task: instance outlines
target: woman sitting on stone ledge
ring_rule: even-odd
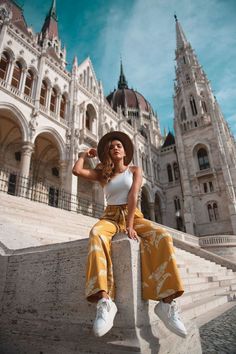
[[[145,220],[140,210],[136,207],[138,195],[142,182],[142,171],[140,167],[129,165],[133,157],[133,144],[130,138],[124,132],[114,131],[103,136],[99,142],[97,150],[93,148],[89,149],[82,154],[76,162],[73,168],[73,175],[100,182],[104,190],[107,206],[104,213],[92,229],[90,233],[86,280],[86,296],[88,301],[97,303],[97,314],[93,326],[94,334],[99,337],[104,335],[112,328],[114,319],[117,312],[117,308],[114,302],[114,284],[111,253],[111,241],[116,232],[125,232],[130,239],[140,242],[141,248],[142,299],[147,300],[154,300],[159,301],[155,308],[155,312],[160,318],[168,329],[180,336],[186,337],[187,331],[179,316],[177,306],[174,299],[182,295],[184,291],[175,259],[173,244],[171,235],[163,228],[153,224],[150,220]],[[98,156],[101,162],[95,169],[84,169],[84,159]]]

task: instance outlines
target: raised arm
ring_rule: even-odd
[[[74,166],[72,170],[72,173],[77,176],[81,176],[87,179],[96,181],[100,181],[101,172],[99,170],[95,169],[90,169],[84,168],[84,163],[86,158],[93,158],[97,156],[97,154],[96,149],[92,148],[91,148],[82,153],[77,161],[76,161]]]

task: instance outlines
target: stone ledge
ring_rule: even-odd
[[[119,310],[112,330],[105,336],[101,338],[94,338],[92,332],[92,325],[95,315],[95,306],[86,302],[84,295],[85,279],[85,267],[87,251],[87,239],[47,247],[36,248],[26,253],[16,254],[0,256],[0,263],[2,271],[0,279],[0,299],[1,303],[0,322],[1,331],[0,336],[0,352],[7,354],[19,354],[27,352],[38,352],[43,351],[44,354],[65,353],[69,354],[82,353],[108,354],[135,353],[152,354],[163,353],[177,354],[176,345],[180,354],[201,353],[201,348],[198,329],[193,322],[187,325],[190,334],[186,340],[180,338],[166,330],[153,311],[154,302],[141,300],[141,284],[139,244],[131,240],[125,234],[119,234],[114,237],[112,244],[114,271],[116,282],[116,303]],[[64,352],[59,348],[65,348]]]

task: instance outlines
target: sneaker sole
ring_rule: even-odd
[[[105,335],[106,333],[110,331],[110,330],[113,326],[114,320],[115,317],[117,312],[117,308],[115,304],[113,302],[111,310],[112,320],[107,324],[106,328],[102,331],[97,332],[93,330],[94,331],[94,335],[97,337],[101,337]]]
[[[187,333],[181,332],[176,329],[176,328],[171,326],[170,323],[166,323],[164,319],[165,317],[166,316],[162,316],[162,312],[155,309],[156,310],[154,310],[157,315],[161,320],[167,329],[174,333],[175,334],[183,338],[186,338],[187,337]]]

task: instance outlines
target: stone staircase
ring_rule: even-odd
[[[95,311],[93,306],[84,301],[84,279],[87,239],[89,230],[96,220],[91,217],[58,209],[20,198],[0,193],[0,275],[0,297],[2,306],[0,310],[0,353],[8,354],[35,353],[43,352],[43,354],[106,353],[164,353],[201,353],[199,334],[194,324],[199,317],[236,299],[236,265],[227,261],[227,268],[220,264],[222,258],[206,252],[206,259],[199,257],[198,238],[169,229],[175,240],[177,261],[185,286],[185,294],[177,300],[190,334],[188,340],[184,340],[170,333],[155,316],[153,310],[155,304],[152,300],[147,304],[141,300],[139,265],[139,245],[122,236],[115,236],[113,243],[113,254],[117,253],[121,255],[118,260],[114,256],[114,265],[117,288],[117,303],[119,310],[114,327],[110,333],[102,338],[90,341],[92,323]],[[39,329],[35,333],[35,325]],[[211,261],[215,258],[217,263]],[[221,264],[225,264],[224,258]]]

